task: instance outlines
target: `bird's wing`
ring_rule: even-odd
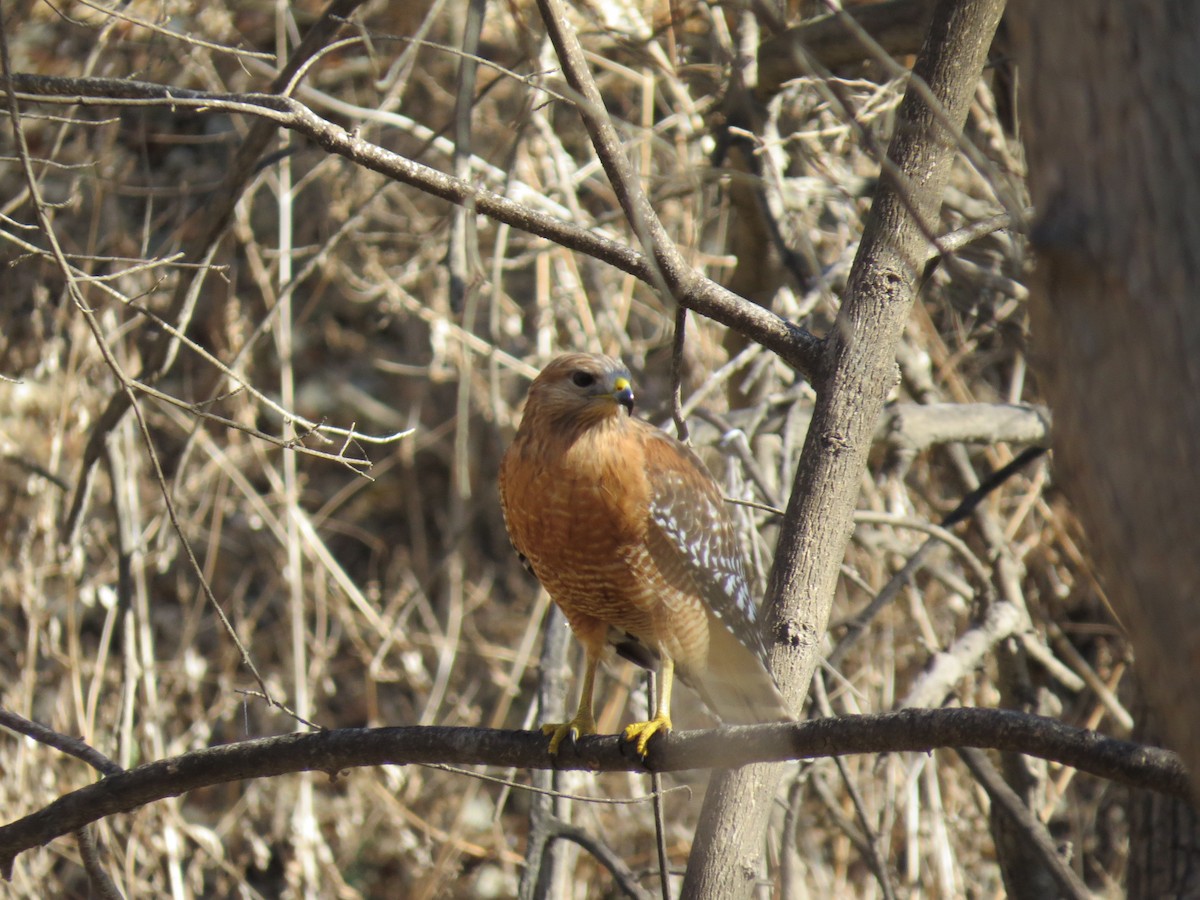
[[[645,460],[649,490],[647,546],[663,574],[673,582],[684,576],[705,606],[741,643],[761,657],[765,655],[757,623],[757,613],[746,579],[741,551],[732,519],[727,512],[720,489],[699,458],[690,449],[648,424],[645,433]]]

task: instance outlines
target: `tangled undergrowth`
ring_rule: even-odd
[[[286,132],[274,137],[233,211],[231,228],[185,315],[176,302],[198,272],[188,257],[253,121],[227,111],[153,105],[54,106],[23,101],[21,123],[44,208],[69,267],[55,260],[37,221],[7,115],[0,166],[0,332],[0,704],[86,741],[124,767],[218,743],[300,729],[299,722],[257,696],[263,690],[320,727],[434,723],[529,729],[538,719],[539,650],[549,604],[508,547],[494,487],[499,456],[514,432],[527,379],[554,353],[575,348],[620,354],[635,372],[642,415],[671,428],[673,309],[668,299],[612,267],[386,179]],[[1073,519],[1042,462],[1004,483],[949,544],[940,538],[887,604],[850,626],[977,481],[1047,436],[1025,355],[1027,261],[1021,235],[994,227],[934,269],[922,288],[904,343],[894,408],[872,458],[826,644],[837,655],[810,699],[811,714],[884,711],[911,703],[1022,707],[1120,735],[1131,725],[1119,698],[1128,653],[1094,580]],[[698,2],[653,7],[603,0],[580,7],[576,21],[610,113],[663,223],[694,266],[719,281],[750,277],[778,314],[824,334],[836,315],[905,81],[875,64],[795,78],[755,106],[755,128],[730,117],[730,66],[750,15]],[[242,782],[189,794],[106,820],[95,830],[108,870],[128,896],[508,897],[516,893],[526,859],[529,773],[491,771],[509,785],[438,768],[408,767]],[[466,2],[436,2],[365,5],[298,82],[298,101],[384,147],[630,245],[637,245],[564,91],[533,6],[487,4],[466,157],[454,157]],[[880,897],[872,845],[902,897],[996,897],[1002,890],[985,795],[952,752],[795,763],[774,817],[762,873],[780,896]],[[278,64],[320,12],[317,5],[77,2],[5,7],[13,72],[129,79],[226,94],[265,90]],[[757,589],[763,591],[778,528],[812,407],[811,387],[769,353],[696,316],[688,318],[681,391],[693,438],[736,507]],[[1121,790],[1059,767],[1029,764],[1032,806],[1092,890],[1120,884],[1126,855]],[[1021,149],[1004,124],[989,83],[980,87],[966,130],[976,159],[960,161],[938,227],[944,235],[1022,206]],[[648,793],[643,775],[563,775],[577,825],[604,841],[653,894],[658,891],[653,816]],[[10,822],[96,777],[79,761],[8,732],[0,742],[0,806]],[[86,896],[76,845],[63,840],[18,857],[9,896]],[[665,778],[666,843],[673,870],[685,865],[706,775]],[[646,706],[640,674],[621,663],[603,681],[600,730],[612,731]],[[594,855],[573,845],[565,896],[616,896],[619,887]],[[937,404],[974,404],[983,421],[964,437],[917,413]],[[676,700],[679,728],[712,724],[692,694]],[[993,417],[1011,403],[1027,416],[1017,433]],[[104,411],[129,395],[137,408],[112,423]],[[213,608],[216,601],[245,650],[245,658]],[[950,677],[931,661],[959,660]]]

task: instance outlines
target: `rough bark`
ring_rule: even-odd
[[[1130,842],[1126,887],[1126,900],[1153,900],[1164,897],[1200,897],[1200,815],[1195,806],[1182,797],[1164,797],[1142,790],[1130,789],[1128,805]],[[1146,703],[1145,692],[1134,678],[1135,739],[1160,744],[1162,721]]]
[[[1200,310],[1200,114],[1195,94],[1200,78],[1200,19],[1193,4],[1098,0],[1046,3],[1021,0],[1013,11],[1012,29],[1025,93],[1021,99],[1033,198],[1039,214],[1031,235],[1039,259],[1032,291],[1034,358],[1055,416],[1055,473],[1085,524],[1107,591],[1134,643],[1142,683],[1164,718],[1165,736],[1195,774],[1200,772],[1200,602],[1200,558],[1196,545],[1200,524]]]
[[[839,316],[825,347],[825,364],[817,380],[818,400],[790,500],[767,593],[766,626],[774,641],[773,664],[788,697],[798,710],[818,659],[819,638],[826,624],[869,446],[886,397],[896,378],[895,348],[908,317],[916,283],[927,251],[926,236],[935,223],[960,132],[1003,6],[1002,0],[945,0],[937,5],[928,37],[914,70],[941,104],[945,119],[940,121],[914,88],[909,90],[899,112],[897,130],[888,153],[893,168],[880,184]],[[683,897],[745,897],[754,885],[763,836],[781,772],[778,766],[760,765],[714,776],[705,800],[683,888]]]

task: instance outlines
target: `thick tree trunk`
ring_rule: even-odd
[[[1130,789],[1128,801],[1130,845],[1126,884],[1126,900],[1155,900],[1166,897],[1192,898],[1200,896],[1200,814],[1193,805],[1182,799],[1150,791]],[[1134,740],[1151,745],[1161,744],[1162,720],[1145,702],[1145,692],[1135,679],[1136,694],[1133,705],[1135,720]]]
[[[1055,414],[1055,471],[1085,524],[1109,593],[1134,643],[1140,675],[1153,704],[1164,714],[1165,736],[1195,776],[1200,772],[1200,494],[1200,302],[1200,12],[1195,4],[1126,0],[1019,0],[1011,21],[1024,92],[1021,98],[1032,193],[1038,218],[1031,235],[1039,257],[1032,301],[1036,363]]]

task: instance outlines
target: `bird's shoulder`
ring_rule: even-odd
[[[646,422],[638,420],[644,466],[652,488],[657,492],[681,492],[697,493],[707,501],[721,503],[720,489],[704,462],[692,449],[665,432]]]

